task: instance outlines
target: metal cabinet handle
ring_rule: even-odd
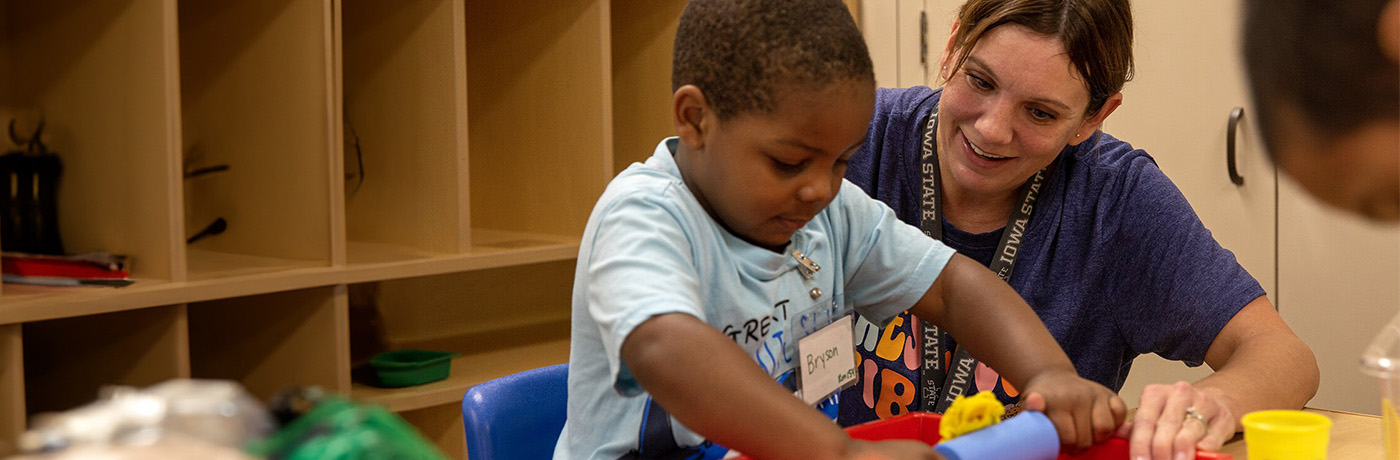
[[[1243,107],[1235,107],[1230,114],[1227,129],[1227,169],[1231,182],[1238,186],[1244,185],[1244,178],[1239,174],[1236,163],[1236,137],[1237,127],[1244,114]]]

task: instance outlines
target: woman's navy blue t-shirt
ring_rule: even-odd
[[[1242,307],[1266,293],[1256,280],[1211,235],[1180,192],[1145,152],[1101,132],[1088,140],[1062,150],[1041,192],[1018,253],[1010,284],[1035,310],[1082,376],[1117,391],[1123,385],[1135,356],[1152,353],[1198,367],[1215,336]],[[942,91],[923,87],[879,90],[868,138],[848,166],[846,178],[894,209],[902,221],[919,226],[921,183],[919,156],[922,124],[937,105]],[[839,420],[844,425],[902,414],[918,407],[920,341],[915,335],[917,320],[906,313],[881,331],[856,329],[857,351],[862,357],[858,384],[842,393]],[[972,259],[988,264],[1003,232],[968,234],[944,222],[945,243]],[[994,390],[1007,405],[1014,404],[1020,393],[991,369],[979,365],[971,392]]]

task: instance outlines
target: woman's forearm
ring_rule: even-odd
[[[1316,394],[1320,377],[1315,357],[1309,347],[1290,330],[1265,297],[1260,297],[1239,311],[1219,333],[1207,353],[1206,360],[1216,372],[1194,384],[1203,391],[1216,392],[1221,395],[1237,419],[1250,411],[1268,409],[1299,409]]]

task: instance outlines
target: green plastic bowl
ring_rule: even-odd
[[[373,357],[369,363],[375,370],[382,386],[387,387],[403,387],[423,384],[448,378],[452,358],[458,354],[449,352],[410,349],[385,352]]]

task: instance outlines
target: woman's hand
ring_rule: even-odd
[[[1073,372],[1059,371],[1047,371],[1036,375],[1028,382],[1023,403],[1025,409],[1043,412],[1054,424],[1062,444],[1081,451],[1112,436],[1115,428],[1123,422],[1126,414],[1126,406],[1119,396],[1102,385],[1080,377]]]
[[[1130,459],[1173,460],[1194,460],[1196,449],[1215,451],[1221,448],[1224,442],[1232,438],[1238,428],[1237,419],[1223,393],[1210,388],[1200,389],[1183,380],[1170,385],[1149,385],[1144,389],[1139,406],[1132,420],[1121,427],[1117,435],[1127,438],[1130,444]]]

